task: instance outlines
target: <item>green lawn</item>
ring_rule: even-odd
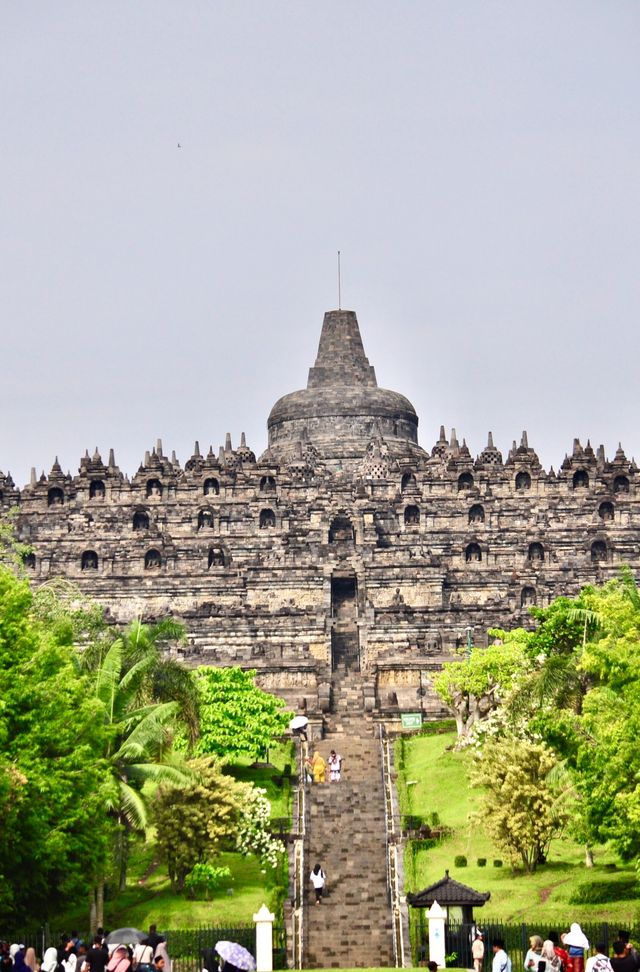
[[[448,868],[452,877],[478,890],[491,892],[491,899],[476,916],[511,921],[539,922],[546,927],[561,922],[587,920],[631,922],[637,919],[640,912],[640,900],[636,897],[598,905],[577,905],[569,903],[569,897],[577,885],[589,881],[605,880],[629,885],[635,873],[632,865],[621,865],[615,855],[605,847],[596,850],[596,867],[586,870],[583,849],[567,837],[552,843],[548,863],[532,875],[512,871],[505,854],[494,847],[473,815],[478,806],[480,793],[469,787],[467,771],[474,754],[469,751],[458,753],[448,749],[455,742],[455,732],[436,735],[415,736],[405,739],[403,761],[401,739],[396,744],[396,765],[399,771],[398,787],[401,811],[427,816],[436,811],[442,824],[454,828],[455,833],[433,848],[423,849],[417,841],[405,853],[406,890],[417,891],[440,879]],[[459,855],[467,856],[468,867],[454,868],[454,858]],[[494,868],[493,859],[505,859],[503,868]],[[487,858],[487,864],[484,868],[477,865],[477,858]]]

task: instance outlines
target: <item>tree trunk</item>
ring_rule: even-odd
[[[588,868],[594,868],[594,857],[592,849],[587,845],[585,849],[585,866]]]
[[[104,878],[101,876],[96,889],[96,910],[97,926],[103,928],[104,928]]]
[[[96,933],[98,925],[97,919],[96,896],[96,888],[95,886],[91,888],[89,895],[89,926],[91,940]]]

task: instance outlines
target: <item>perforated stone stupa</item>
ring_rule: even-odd
[[[467,641],[486,645],[488,627],[531,623],[527,608],[613,577],[622,561],[640,567],[640,505],[637,467],[619,447],[613,460],[576,440],[557,472],[543,469],[525,433],[504,458],[489,434],[487,445],[474,459],[464,440],[443,431],[429,452],[418,445],[418,419],[412,404],[399,393],[380,388],[365,353],[355,313],[341,310],[325,314],[317,356],[305,389],[285,395],[274,405],[268,420],[269,446],[259,459],[243,440],[235,449],[229,436],[218,454],[196,448],[184,467],[158,443],[130,479],[119,470],[112,450],[105,463],[97,450],[81,460],[77,476],[65,474],[58,463],[21,489],[0,472],[0,507],[18,507],[19,536],[32,546],[25,565],[36,583],[58,575],[68,578],[105,607],[111,620],[125,622],[137,615],[149,620],[171,613],[184,621],[190,637],[182,655],[189,664],[236,665],[258,669],[262,684],[283,694],[294,707],[318,714],[328,707],[332,674],[347,668],[360,674],[366,706],[389,720],[405,710],[440,713],[429,679],[442,662]]]

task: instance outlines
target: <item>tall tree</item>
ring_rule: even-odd
[[[200,734],[196,747],[196,753],[202,755],[214,755],[222,762],[236,762],[244,756],[254,760],[264,756],[274,738],[286,732],[291,713],[285,711],[283,701],[257,687],[254,681],[255,671],[244,671],[236,667],[224,668],[210,668],[200,667],[196,671],[200,708]]]
[[[179,723],[179,707],[177,702],[140,702],[140,677],[147,667],[147,660],[142,658],[123,673],[123,643],[119,640],[112,643],[94,675],[94,691],[106,737],[103,756],[107,769],[102,790],[104,807],[118,824],[119,887],[125,889],[128,841],[130,832],[143,833],[148,823],[147,803],[142,791],[146,782],[183,784],[188,778],[188,772],[171,759],[170,752],[173,732]]]
[[[101,790],[105,766],[102,757],[106,739],[97,704],[85,679],[78,675],[73,647],[60,640],[58,631],[33,614],[33,597],[27,585],[6,568],[0,568],[0,833],[0,923],[41,920],[81,899],[105,856],[111,828],[102,811]]]
[[[506,851],[514,864],[520,865],[529,872],[533,872],[546,858],[551,840],[560,835],[567,819],[567,813],[560,795],[550,785],[547,778],[558,760],[553,752],[543,744],[512,738],[505,738],[488,743],[483,747],[482,759],[475,764],[471,774],[472,783],[483,788],[484,792],[480,813],[485,828],[496,844]]]

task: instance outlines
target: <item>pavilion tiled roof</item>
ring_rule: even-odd
[[[479,892],[451,878],[447,869],[444,877],[435,883],[421,891],[407,894],[407,900],[411,906],[417,908],[430,907],[436,899],[440,906],[482,906],[490,897],[490,892]]]

